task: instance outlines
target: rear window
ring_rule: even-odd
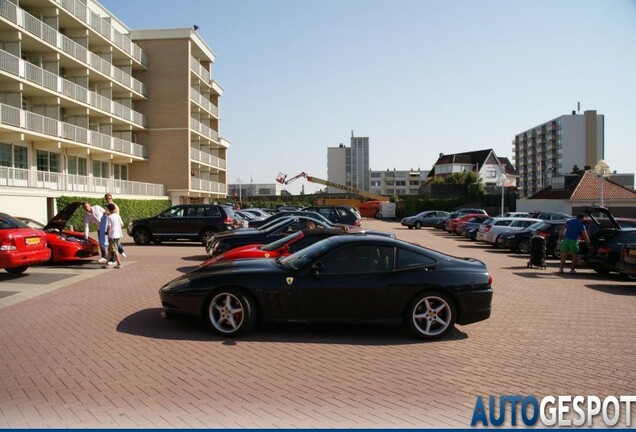
[[[8,215],[4,214],[3,214],[1,215],[0,216],[0,229],[26,228],[28,228],[28,226],[20,221]]]

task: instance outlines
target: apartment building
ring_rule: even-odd
[[[513,156],[517,169],[519,177],[518,185],[520,198],[526,198],[533,195],[551,184],[552,177],[561,176],[571,171],[575,165],[581,167],[589,166],[594,167],[598,161],[604,158],[604,115],[597,114],[595,110],[589,110],[580,115],[573,111],[571,115],[564,115],[529,129],[516,135],[513,141]]]
[[[388,196],[395,195],[401,196],[416,195],[419,193],[420,186],[426,182],[429,171],[422,171],[418,168],[417,170],[390,170],[380,171],[370,170],[370,192],[375,194]]]
[[[355,137],[352,130],[350,144],[348,148],[341,143],[338,147],[328,147],[328,163],[327,170],[328,180],[333,183],[344,184],[361,190],[368,191],[370,187],[369,154],[369,137]],[[329,187],[327,193],[337,193],[342,191],[336,188]]]
[[[63,195],[100,196],[109,191],[117,198],[170,198],[174,203],[208,201],[226,196],[226,161],[229,142],[219,136],[219,100],[223,90],[212,78],[213,52],[193,29],[174,29],[133,32],[97,2],[89,0],[0,0],[0,185],[1,209],[10,213],[19,213],[43,220],[50,216],[55,198]]]
[[[280,196],[284,189],[284,185],[277,183],[234,183],[228,184],[228,200],[237,201],[248,201],[253,198]]]

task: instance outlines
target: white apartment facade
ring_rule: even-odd
[[[330,182],[341,184],[369,192],[370,186],[369,153],[369,137],[355,137],[352,130],[350,144],[349,148],[341,144],[337,147],[329,147],[327,157],[327,175]],[[327,193],[337,193],[342,192],[342,190],[332,187],[327,187]]]
[[[418,195],[421,186],[426,182],[429,171],[413,170],[388,170],[380,171],[370,170],[370,192],[375,194],[388,196],[395,195],[401,196],[414,195]]]
[[[187,71],[200,80],[177,89],[188,103],[172,107],[169,115],[180,118],[179,128],[184,125],[189,133],[172,143],[188,162],[173,158],[167,170],[154,165],[162,132],[156,125],[159,121],[157,106],[148,99],[149,86],[159,87],[157,75],[165,72],[148,68],[148,53],[134,40],[131,30],[96,1],[62,0],[0,0],[0,203],[0,211],[30,216],[44,221],[50,215],[55,198],[64,195],[98,197],[109,191],[117,198],[168,198],[175,202],[187,200],[213,200],[226,195],[226,151],[230,144],[219,136],[218,100],[223,89],[211,79],[211,66],[215,56],[195,32],[164,30],[163,40],[187,41]],[[209,184],[193,180],[200,166],[204,167],[201,177],[214,179]],[[174,181],[177,171],[184,181]],[[199,141],[214,143],[197,147]],[[140,33],[139,37],[148,38],[148,34]]]
[[[593,167],[599,160],[604,158],[604,116],[592,110],[588,110],[581,115],[574,112],[570,115],[564,115],[529,129],[516,135],[513,141],[513,156],[518,174],[519,198],[526,198],[550,185],[551,178],[569,173],[575,165],[581,168],[588,166]]]

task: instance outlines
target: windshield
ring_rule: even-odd
[[[261,250],[266,251],[273,251],[278,249],[287,243],[298,238],[303,236],[303,232],[299,231],[263,246],[262,245]]]
[[[327,251],[331,249],[333,241],[329,238],[327,238],[305,248],[287,257],[279,259],[278,262],[281,267],[288,270],[297,270],[304,267],[317,258],[324,255]]]

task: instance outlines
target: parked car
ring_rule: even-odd
[[[578,257],[581,264],[591,268],[601,274],[606,274],[610,272],[618,272],[617,264],[620,260],[622,245],[636,242],[636,228],[622,228],[618,222],[607,208],[596,206],[590,206],[584,210],[592,224],[596,226],[595,230],[590,229],[591,234],[589,234],[591,246],[589,251],[586,242],[580,242],[580,250]],[[611,227],[602,227],[600,222],[593,214],[603,214],[611,223]]]
[[[15,218],[5,213],[0,213],[0,267],[11,274],[19,274],[25,272],[29,266],[40,264],[49,260],[51,255],[51,251],[47,246],[47,237],[45,232],[39,229],[32,228]]]
[[[395,238],[395,235],[387,232],[372,230],[363,230],[350,232],[337,228],[310,228],[295,232],[268,244],[251,244],[237,247],[215,256],[204,261],[200,266],[204,266],[223,261],[230,261],[238,259],[269,258],[277,258],[281,256],[287,256],[321,240],[336,235],[381,235]]]
[[[276,207],[276,211],[280,212],[297,211],[302,210],[303,208],[303,206],[299,205],[281,205]]]
[[[46,233],[48,247],[51,251],[50,262],[57,263],[81,260],[91,260],[96,256],[100,255],[99,244],[95,239],[91,238],[85,239],[83,232],[66,229],[68,221],[82,204],[80,201],[70,203],[60,211],[45,225],[32,219],[24,217],[15,217],[31,228],[42,230]]]
[[[528,212],[522,212],[512,211],[508,211],[510,212],[506,212],[496,217],[530,217]]]
[[[269,217],[274,213],[271,213],[262,209],[258,208],[251,208],[247,209],[244,209],[241,211],[252,214],[257,217],[264,219],[265,219]]]
[[[488,224],[482,224],[476,236],[477,240],[496,246],[498,236],[506,232],[517,230],[521,230],[526,228],[534,223],[541,221],[540,219],[526,218],[518,218],[513,217],[509,218],[493,218],[492,222]]]
[[[528,217],[533,218],[544,220],[566,220],[571,219],[574,217],[566,213],[560,212],[548,212],[536,211],[528,212]]]
[[[455,230],[456,234],[470,238],[470,235],[466,235],[467,231],[473,228],[478,228],[478,226],[486,220],[490,218],[489,216],[481,214],[477,215],[473,215],[468,219],[464,221],[458,223]],[[475,239],[473,235],[472,240]]]
[[[559,233],[565,221],[554,220],[556,221],[542,221],[531,225],[527,228],[522,230],[505,233],[500,235],[497,241],[497,246],[506,249],[524,254],[530,253],[530,239],[535,235],[539,235],[545,238],[546,242],[546,255],[559,259],[558,242]]]
[[[624,243],[621,249],[620,260],[617,264],[617,269],[620,273],[632,278],[636,278],[636,242],[631,243]]]
[[[392,320],[403,322],[415,337],[428,340],[442,338],[457,324],[464,325],[487,319],[491,313],[492,279],[484,262],[469,258],[458,258],[395,239],[379,236],[336,236],[325,239],[289,256],[275,260],[267,259],[241,260],[204,267],[179,277],[163,286],[159,292],[164,317],[182,314],[200,317],[218,334],[225,337],[234,337],[250,332],[258,322],[333,322],[337,323]]]
[[[278,223],[279,220],[293,216],[306,216],[312,218],[318,222],[325,223],[331,223],[331,221],[324,216],[318,213],[300,210],[295,210],[291,211],[288,211],[276,213],[272,215],[266,219],[258,221],[249,221],[249,229],[263,229]]]
[[[456,233],[458,224],[462,223],[478,215],[476,214],[472,214],[468,213],[470,214],[465,214],[452,219],[449,219],[445,227],[446,231],[450,233]],[[489,216],[482,214],[479,215],[484,219]]]
[[[334,223],[344,224],[354,226],[361,226],[361,214],[356,210],[352,210],[351,206],[337,205],[335,206],[313,206],[304,208],[303,211],[315,212],[321,214],[329,220]]]
[[[450,213],[447,218],[441,221],[434,228],[441,229],[446,229],[447,225],[450,220],[461,216],[467,214],[480,214],[489,215],[484,209],[470,208],[460,208]]]
[[[307,228],[312,224],[316,228],[337,228],[329,222],[326,223],[317,221],[314,218],[300,215],[296,216],[294,215],[280,220],[267,228],[255,230],[251,229],[243,230],[237,230],[227,233],[222,233],[212,236],[206,244],[206,251],[209,256],[215,256],[240,246],[255,244],[266,244],[286,236],[294,232]]]
[[[232,207],[228,205],[198,204],[172,206],[158,215],[153,217],[134,220],[128,223],[127,231],[137,245],[146,245],[152,242],[158,243],[168,240],[185,240],[206,242],[214,233],[228,231],[234,229],[236,216]]]
[[[448,217],[449,213],[445,211],[430,210],[421,212],[413,216],[404,217],[401,221],[401,225],[409,228],[410,229],[419,229],[423,227],[432,227]]]

